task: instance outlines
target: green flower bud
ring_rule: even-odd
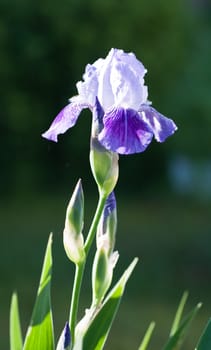
[[[96,138],[92,138],[91,143],[90,157],[90,161],[92,172],[99,189],[99,191],[105,195],[109,195],[113,190],[117,182],[119,173],[118,164],[118,154],[109,151],[104,148],[99,142]]]
[[[67,208],[66,214],[66,218],[65,227],[67,227],[72,231],[74,231],[76,235],[82,232],[84,221],[84,196],[82,186],[80,178],[75,188]]]
[[[93,305],[98,305],[103,299],[112,281],[113,274],[113,270],[115,266],[118,259],[119,255],[117,251],[113,252],[115,241],[117,223],[116,202],[114,192],[112,192],[107,198],[101,218],[98,226],[96,240],[97,245],[97,249],[94,260],[92,274]]]
[[[110,285],[112,280],[112,271],[110,271],[109,264],[109,259],[105,248],[101,247],[103,248],[97,250],[96,253],[94,260],[92,274],[92,279],[93,301],[93,305],[95,305],[99,304],[102,300]]]
[[[112,192],[117,182],[119,173],[118,161],[119,157],[118,154],[108,150],[102,146],[102,145],[98,140],[98,135],[102,127],[102,119],[103,111],[101,106],[98,100],[96,98],[96,104],[93,110],[92,131],[90,150],[90,163],[92,172],[99,189],[100,193],[107,196]]]
[[[106,247],[108,255],[109,256],[113,251],[115,244],[116,237],[117,223],[117,216],[116,201],[115,196],[113,191],[108,197],[106,201],[102,215],[98,226],[96,240],[97,238],[97,247],[98,247],[102,244]],[[103,241],[104,243],[100,243]]]
[[[66,215],[65,226],[63,234],[63,241],[65,250],[68,258],[76,264],[78,264],[83,261],[84,261],[85,257],[84,244],[84,239],[82,234],[84,215],[84,200],[83,191],[81,183],[81,180],[79,180],[76,186],[66,211]]]

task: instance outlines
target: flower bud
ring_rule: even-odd
[[[115,241],[117,223],[116,202],[114,192],[111,192],[106,201],[99,225],[98,226],[96,240],[97,245],[97,249],[93,264],[92,277],[93,301],[93,305],[97,305],[101,302],[111,283],[113,275],[113,270],[115,266],[119,256],[118,252],[113,252]]]
[[[70,349],[71,341],[71,337],[70,330],[68,322],[66,322],[65,326],[59,339],[56,350],[68,350]]]
[[[68,258],[76,264],[78,264],[85,259],[84,242],[82,233],[84,216],[84,199],[82,187],[80,179],[76,186],[66,211],[66,215],[65,226],[63,234],[63,241],[65,250]]]
[[[101,246],[101,249],[98,249],[95,256],[93,266],[92,275],[92,279],[93,301],[93,305],[95,305],[99,304],[102,300],[110,285],[112,280],[112,271],[110,271],[109,264],[109,259],[105,248]]]
[[[97,249],[94,260],[92,272],[92,296],[93,300],[92,302],[92,306],[96,306],[100,304],[102,301],[111,284],[113,276],[113,271],[119,257],[119,253],[116,251],[114,252],[110,255],[107,254],[107,250],[105,246],[102,245],[99,249]]]
[[[97,241],[97,247],[99,248],[101,244],[103,244],[107,246],[107,252],[109,256],[112,252],[114,248],[116,236],[117,224],[117,217],[116,202],[114,192],[112,192],[108,197],[106,201],[99,225],[98,224],[97,237],[96,235]]]
[[[117,182],[118,178],[119,169],[118,168],[118,158],[119,160],[118,154],[107,150],[101,144],[98,140],[98,135],[102,127],[102,119],[103,111],[100,105],[98,100],[96,98],[96,103],[93,109],[92,134],[91,138],[90,153],[90,162],[93,175],[98,186],[100,192],[105,195],[109,195],[113,190]]]

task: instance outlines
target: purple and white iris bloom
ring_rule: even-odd
[[[80,113],[85,108],[89,108],[92,112],[97,99],[98,100],[104,112],[103,119],[103,126],[98,136],[99,142],[108,150],[121,154],[130,154],[143,152],[153,139],[153,135],[158,142],[163,142],[178,129],[172,119],[167,118],[154,109],[150,104],[148,100],[148,90],[144,83],[144,77],[147,71],[141,62],[137,60],[133,53],[126,53],[122,50],[112,48],[105,59],[100,58],[92,64],[87,64],[83,77],[83,81],[79,81],[76,85],[78,91],[78,95],[71,98],[69,103],[57,116],[47,131],[42,136],[50,140],[57,142],[58,135],[64,133],[70,128],[74,126]]]

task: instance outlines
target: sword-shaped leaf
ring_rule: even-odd
[[[77,340],[76,336],[76,342],[73,350],[102,350],[108,336],[112,323],[114,319],[120,303],[121,299],[123,295],[126,284],[138,260],[136,257],[125,271],[119,280],[113,288],[109,293],[98,312],[94,317],[85,333],[82,337],[83,339],[79,336]]]
[[[151,322],[149,326],[141,343],[138,349],[139,350],[146,350],[147,348],[152,335],[153,329],[154,331],[155,323],[153,322]]]
[[[188,296],[188,292],[184,292],[183,296],[182,297],[177,310],[175,316],[171,329],[170,333],[170,337],[174,335],[178,329],[179,327],[183,312]]]
[[[50,292],[51,281],[52,271],[52,255],[51,251],[52,243],[52,235],[50,235],[47,246],[41,276],[35,304],[32,315],[31,321],[27,331],[23,350],[54,350],[54,341],[53,324],[51,307]]]
[[[177,328],[177,329],[174,334],[170,335],[169,339],[163,349],[164,350],[175,350],[179,349],[183,342],[187,332],[188,328],[198,312],[202,305],[201,303],[200,303],[196,305],[196,306],[187,316],[184,320]]]
[[[207,324],[206,327],[199,340],[199,342],[196,348],[196,350],[210,350],[211,348],[211,319],[210,319]]]
[[[23,345],[21,329],[19,314],[18,301],[17,295],[15,292],[12,296],[10,311],[10,350],[22,350]]]

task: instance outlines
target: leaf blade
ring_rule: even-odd
[[[211,348],[211,320],[210,318],[199,340],[199,342],[196,348],[196,350],[210,350]]]
[[[155,322],[151,322],[148,328],[140,345],[138,349],[139,350],[146,350],[152,335],[153,331],[155,327]]]
[[[180,321],[181,320],[183,311],[188,297],[188,292],[184,292],[183,296],[182,297],[177,310],[175,316],[170,332],[170,336],[173,336],[179,327]]]
[[[173,335],[169,337],[169,339],[163,349],[164,350],[173,350],[180,346],[181,346],[182,343],[186,334],[188,328],[193,320],[197,314],[202,305],[201,303],[200,303],[196,305],[196,306],[186,317],[177,330]]]
[[[54,348],[54,341],[53,324],[51,307],[50,294],[51,281],[52,271],[52,251],[51,253],[52,245],[52,235],[50,235],[47,246],[45,254],[41,276],[35,304],[32,315],[30,324],[28,328],[24,344],[23,350],[44,350],[42,349],[53,350]]]
[[[21,328],[19,314],[18,301],[17,294],[15,293],[13,293],[11,301],[10,314],[10,350],[22,350],[23,344]]]
[[[136,265],[138,261],[136,257],[125,271],[119,280],[110,292],[106,298],[100,310],[93,319],[88,329],[83,336],[83,342],[80,336],[76,339],[76,343],[73,350],[102,350],[108,336],[109,332],[117,311],[123,295],[125,288],[126,284]]]

